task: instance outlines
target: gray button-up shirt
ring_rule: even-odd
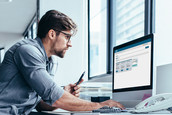
[[[34,40],[32,39],[23,40],[17,43],[10,48],[6,53],[3,61],[1,65],[0,66],[0,115],[11,114],[29,114],[34,107],[38,104],[41,99],[45,101],[47,104],[51,105],[63,95],[64,91],[58,86],[56,84],[53,80],[52,77],[54,75],[53,64],[53,60],[52,58],[48,59],[44,48],[42,42],[39,37]]]

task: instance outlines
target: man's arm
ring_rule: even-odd
[[[87,101],[77,98],[79,95],[80,90],[80,86],[79,85],[77,86],[74,84],[69,84],[69,85],[64,87],[64,93],[60,99],[59,99],[51,106],[47,104],[42,100],[40,102],[37,106],[37,108],[36,106],[37,111],[52,111],[58,108],[60,108],[71,111],[89,111],[100,108],[100,107],[107,106],[113,107],[113,106],[121,108],[123,108],[123,106],[119,103],[115,101],[111,100],[105,101],[100,103],[96,103]],[[75,91],[72,90],[75,89]]]
[[[42,100],[41,100],[36,107],[36,109],[38,112],[45,111],[52,111],[58,108],[54,107],[53,107],[47,104]]]
[[[57,108],[61,108],[65,110],[72,111],[90,111],[100,108],[104,106],[108,106],[113,107],[113,106],[118,107],[122,109],[123,109],[123,106],[119,103],[115,101],[111,100],[109,100],[102,102],[99,103],[91,102],[80,99],[65,91],[61,98],[56,101],[52,106],[52,107]]]
[[[70,84],[66,86],[65,85],[64,90],[70,93],[76,97],[79,97],[80,89],[80,85],[75,86],[77,85],[75,84]],[[36,110],[40,112],[41,111],[52,111],[58,108],[54,107],[53,107],[49,105],[42,100],[37,104],[36,109]],[[80,83],[84,82],[83,81],[83,79],[82,79]]]

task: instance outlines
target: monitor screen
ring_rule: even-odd
[[[113,92],[133,91],[136,90],[152,89],[152,80],[153,74],[152,76],[153,64],[153,36],[152,34],[134,40],[124,44],[114,47],[113,52]]]

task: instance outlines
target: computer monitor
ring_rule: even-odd
[[[121,103],[126,107],[133,107],[137,104],[143,100],[144,96],[151,96],[152,94],[152,88],[153,82],[152,84],[153,74],[153,33],[149,35],[145,36],[131,41],[115,47],[113,49],[113,78],[112,82],[113,92],[112,98],[117,101]]]

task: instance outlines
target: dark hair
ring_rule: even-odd
[[[58,35],[59,33],[58,31],[66,31],[71,30],[73,31],[73,34],[75,34],[77,30],[77,26],[73,21],[73,20],[66,15],[58,11],[54,10],[49,10],[51,11],[47,11],[45,15],[43,15],[43,16],[40,21],[39,20],[38,27],[37,36],[42,39],[43,38],[44,38],[50,29],[54,29]],[[58,30],[57,32],[56,30]]]

